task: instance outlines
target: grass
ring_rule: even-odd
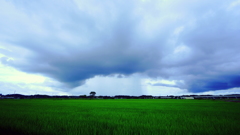
[[[42,99],[23,99],[19,100],[5,99],[0,101],[0,134],[4,134],[49,135],[117,135],[159,135],[164,134],[201,135],[215,134],[220,135],[240,135],[240,103],[227,102],[223,101],[201,100],[155,99],[146,99],[142,100],[138,99],[100,100],[64,100]]]

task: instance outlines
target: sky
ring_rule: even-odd
[[[215,95],[226,94],[240,94],[240,0],[100,0],[38,0],[34,1],[24,0],[0,0],[0,94],[11,94],[16,93],[30,95],[38,94],[59,95],[89,95],[90,91],[95,91],[97,95],[156,95],[211,94]]]

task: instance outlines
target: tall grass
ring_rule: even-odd
[[[240,134],[240,103],[234,103],[221,101],[203,100],[191,100],[149,99],[142,100],[138,99],[134,100],[130,99],[126,100],[121,99],[117,100],[64,100],[42,99],[32,99],[12,100],[7,99],[3,100],[0,100],[0,134],[22,134],[57,135],[61,134],[66,135],[121,135],[131,135],[135,134],[139,135],[184,134],[200,134],[198,135],[208,134],[229,135]]]

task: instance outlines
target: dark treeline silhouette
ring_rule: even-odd
[[[64,95],[51,95],[53,96],[47,95],[43,95],[39,94],[33,95],[12,94],[10,94],[4,95],[0,94],[0,99],[45,99],[49,98],[62,99],[99,99],[240,99],[240,94],[221,95],[186,95],[176,96],[172,95],[166,96],[158,96],[146,95],[136,96],[124,95],[106,96],[95,96],[96,93],[91,92],[89,96],[85,95],[74,96]]]

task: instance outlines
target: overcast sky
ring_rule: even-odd
[[[194,94],[229,94],[240,93],[240,0],[100,0],[36,0],[32,1],[26,0],[0,0],[0,93],[5,94],[19,93],[24,94],[45,94],[56,95],[60,94],[75,95],[87,95],[93,90],[99,95],[171,95]]]

